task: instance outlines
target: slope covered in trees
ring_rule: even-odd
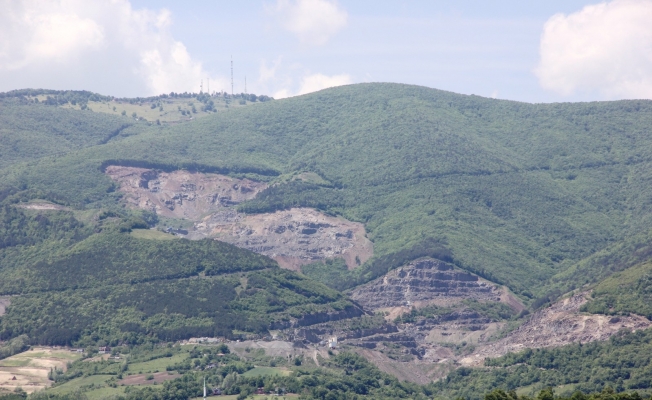
[[[2,157],[0,161],[0,168],[19,162],[38,159],[46,156],[59,155],[85,147],[99,145],[134,134],[145,128],[146,124],[136,122],[128,119],[87,111],[82,112],[66,109],[55,108],[44,104],[31,103],[19,98],[0,98],[0,153]]]
[[[191,241],[182,239],[161,240],[139,238],[129,233],[133,227],[142,227],[147,224],[137,217],[86,218],[88,222],[81,222],[71,211],[52,211],[40,212],[21,210],[6,204],[2,209],[2,247],[0,251],[0,296],[13,295],[10,305],[0,319],[0,340],[7,340],[25,335],[30,344],[77,345],[131,343],[149,341],[186,339],[193,336],[215,336],[234,337],[234,332],[263,334],[274,324],[287,324],[309,315],[344,312],[358,309],[339,292],[292,272],[279,269],[276,262],[264,256],[214,240]],[[95,211],[97,217],[102,217],[111,213]]]
[[[149,130],[117,142],[78,151],[63,157],[44,159],[32,167],[18,166],[6,171],[5,186],[47,190],[69,204],[86,207],[115,201],[114,185],[99,170],[109,162],[173,169],[181,167],[241,175],[279,183],[242,209],[250,213],[304,205],[315,207],[365,223],[377,256],[341,281],[358,284],[398,266],[387,262],[403,252],[422,253],[422,242],[439,243],[458,265],[509,287],[525,297],[542,297],[555,290],[561,292],[614,272],[608,268],[596,274],[577,273],[568,280],[564,274],[590,255],[639,234],[647,234],[650,216],[649,185],[652,156],[652,102],[642,101],[536,105],[459,95],[427,88],[392,84],[363,84],[331,89],[304,96],[225,111],[190,123],[169,127],[152,126]],[[297,183],[286,178],[306,170],[322,177],[322,184]]]

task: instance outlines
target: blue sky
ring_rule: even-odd
[[[74,0],[49,1],[47,7],[37,0],[10,3],[14,8],[12,21],[0,15],[0,91],[28,87],[86,89],[117,96],[140,96],[169,91],[199,90],[200,80],[210,79],[212,90],[230,90],[230,58],[234,60],[234,91],[243,93],[246,76],[248,92],[286,97],[340,84],[364,82],[399,82],[488,97],[531,102],[584,101],[630,98],[652,98],[652,32],[648,17],[652,17],[652,0],[576,1],[420,1],[402,2],[325,0],[209,1],[183,2],[174,1],[116,0],[112,3]],[[17,34],[26,30],[36,32],[19,40]],[[18,43],[5,43],[16,38]]]

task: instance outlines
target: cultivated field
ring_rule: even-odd
[[[48,374],[51,368],[55,368],[66,369],[66,364],[80,358],[79,354],[71,352],[68,349],[40,347],[36,347],[28,351],[0,360],[0,393],[7,391],[14,391],[18,386],[29,393],[49,387],[52,383],[48,378]]]

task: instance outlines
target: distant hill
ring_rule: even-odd
[[[607,269],[595,274],[577,274],[566,280],[564,273],[593,254],[636,235],[647,234],[650,219],[649,184],[652,156],[652,101],[628,101],[538,105],[468,96],[420,87],[395,84],[362,84],[330,89],[303,96],[217,112],[190,123],[173,126],[152,126],[124,139],[69,152],[68,156],[47,157],[30,166],[16,165],[4,170],[3,186],[50,193],[60,201],[80,208],[115,202],[113,184],[102,175],[101,166],[112,162],[168,168],[187,168],[241,175],[278,183],[242,209],[250,213],[295,206],[311,206],[364,223],[375,248],[375,258],[342,279],[348,286],[367,281],[404,262],[404,255],[427,253],[434,242],[460,266],[507,286],[526,298],[544,297],[598,279],[613,272]],[[284,177],[303,172],[316,173],[325,184],[289,181]]]

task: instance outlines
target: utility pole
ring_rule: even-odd
[[[203,80],[200,80],[200,95],[203,91]]]
[[[233,64],[232,55],[231,57],[231,90],[232,88],[231,92],[232,98],[233,96]]]

